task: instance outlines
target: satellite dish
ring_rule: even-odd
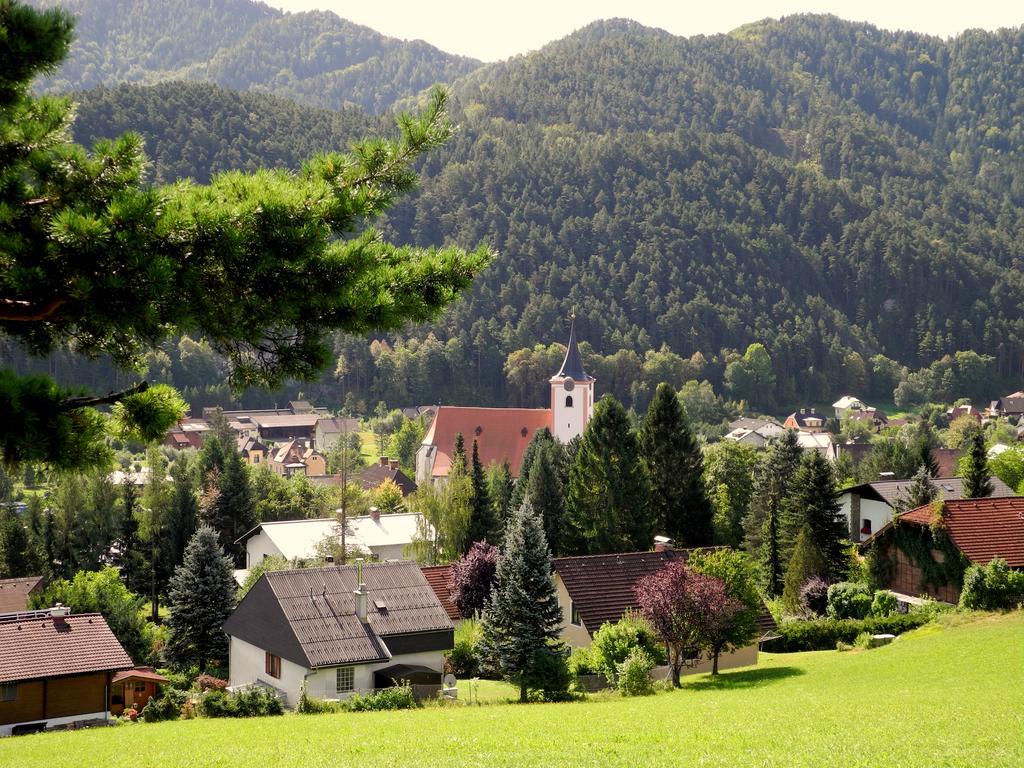
[[[443,678],[443,684],[445,688],[452,688],[456,687],[456,677],[452,674],[448,673]]]

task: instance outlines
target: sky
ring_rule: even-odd
[[[886,29],[907,29],[949,38],[967,28],[994,29],[1024,25],[1024,3],[1010,1],[892,0],[800,1],[786,0],[590,0],[516,0],[512,2],[488,2],[484,0],[418,0],[263,0],[270,5],[290,11],[318,9],[333,11],[342,17],[400,39],[422,39],[447,52],[465,55],[490,62],[535,50],[597,19],[627,18],[683,36],[724,33],[750,21],[796,13],[831,13],[852,21],[866,21]]]

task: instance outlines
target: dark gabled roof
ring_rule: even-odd
[[[396,483],[401,490],[403,496],[407,496],[417,489],[417,484],[398,467],[383,466],[378,462],[358,471],[358,481],[364,490],[372,490],[380,486],[385,480],[389,479]]]
[[[802,409],[791,414],[787,419],[792,421],[801,427],[806,426],[809,419],[813,419],[824,423],[828,417],[818,412],[813,408],[809,409]]]
[[[856,493],[862,497],[884,502],[891,507],[895,506],[901,492],[907,491],[913,485],[913,480],[887,480],[861,484],[844,489],[842,493],[851,492]],[[956,477],[950,478],[935,478],[933,482],[945,500],[954,500],[964,498],[963,479]],[[993,476],[991,480],[993,487],[992,497],[1004,498],[1016,496],[1013,490],[997,477]]]
[[[62,676],[122,670],[133,667],[133,663],[100,614],[82,614],[63,617],[40,616],[34,611],[30,618],[0,622],[0,684]]]
[[[983,565],[995,558],[1004,558],[1011,567],[1024,569],[1024,497],[1000,498],[996,496],[976,499],[962,499],[944,502],[942,523],[953,542],[972,563]],[[898,516],[896,521],[888,523],[861,546],[865,547],[875,539],[880,537],[892,527],[894,523],[930,526],[935,522],[935,506],[930,504],[915,509]]]
[[[451,579],[452,565],[440,565],[438,566],[422,566],[421,571],[451,620],[458,621],[463,618],[452,600],[449,586]]]
[[[42,588],[43,576],[31,576],[0,580],[0,613],[26,611],[29,596]]]
[[[367,622],[363,623],[355,615],[356,566],[343,566],[266,572],[241,602],[223,628],[228,634],[308,668],[388,660],[392,656],[386,645],[388,637],[452,629],[451,622],[417,565],[412,562],[397,561],[364,564],[363,571],[367,592]]]
[[[570,378],[576,381],[590,381],[591,377],[586,374],[576,340],[575,329],[575,317],[573,316],[570,327],[570,334],[565,357],[559,371],[554,378]]]
[[[637,609],[638,605],[634,592],[634,586],[643,577],[661,570],[667,563],[680,558],[687,560],[692,550],[669,550],[658,552],[639,552],[556,558],[552,561],[554,570],[565,586],[587,630],[593,635],[605,622],[618,622],[628,609]]]

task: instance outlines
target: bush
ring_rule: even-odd
[[[208,690],[200,697],[197,708],[199,716],[210,718],[237,717],[234,699],[222,690]]]
[[[161,698],[151,698],[141,712],[143,720],[148,723],[180,719],[182,708],[188,700],[188,693],[175,688],[166,688]]]
[[[568,660],[568,668],[571,677],[578,677],[584,675],[592,675],[599,674],[596,664],[594,662],[593,656],[587,648],[576,648],[572,652]]]
[[[481,657],[479,644],[482,634],[479,624],[475,621],[465,620],[456,629],[453,648],[447,653],[446,660],[447,671],[459,678],[470,678],[479,676],[481,671]]]
[[[328,712],[336,712],[341,711],[343,707],[340,702],[326,701],[308,695],[307,683],[303,681],[300,686],[299,696],[296,711],[301,714],[318,714]]]
[[[645,651],[657,665],[665,662],[665,654],[663,646],[650,623],[638,614],[627,612],[619,622],[603,624],[594,635],[590,651],[591,659],[595,672],[603,674],[611,684],[615,681],[619,664],[625,660],[633,649],[639,648]]]
[[[262,686],[252,686],[245,689],[238,691],[233,694],[236,716],[241,717],[274,716],[283,714],[283,704],[273,691]]]
[[[791,621],[780,624],[778,630],[780,637],[764,642],[763,649],[770,652],[791,652],[834,649],[840,641],[851,645],[862,631],[872,634],[889,634],[898,635],[928,623],[933,615],[928,613],[897,614],[882,618],[870,618],[862,620],[848,619],[843,620],[827,618],[807,621]]]
[[[653,683],[651,679],[651,673],[655,666],[655,662],[644,649],[637,647],[632,649],[626,659],[617,666],[617,689],[624,696],[633,696],[648,695],[653,693]]]
[[[203,691],[225,691],[229,685],[226,680],[214,677],[205,673],[196,677],[194,683],[198,690]]]
[[[887,590],[879,590],[874,593],[870,611],[870,615],[874,617],[885,617],[898,613],[898,601],[895,595],[891,592]]]
[[[159,668],[156,672],[166,678],[167,682],[163,684],[164,690],[173,689],[184,691],[192,690],[197,672],[195,669],[191,670],[179,671],[173,670],[169,668]]]
[[[867,617],[871,609],[872,601],[872,592],[866,584],[851,582],[840,582],[829,587],[827,594],[827,614],[830,618],[839,619],[863,619]]]
[[[411,686],[405,685],[386,689],[368,695],[354,694],[344,702],[345,708],[352,712],[409,709],[415,707],[416,703],[413,696]]]
[[[1004,610],[1016,608],[1024,601],[1024,573],[1011,571],[1006,561],[997,557],[984,566],[971,565],[964,574],[963,585],[959,602],[960,607],[975,610]]]
[[[558,650],[549,649],[537,652],[534,657],[526,676],[526,683],[527,689],[541,691],[543,701],[564,701],[572,698],[570,691],[570,685],[573,681],[570,675],[566,655]]]
[[[804,583],[800,590],[799,599],[803,610],[809,614],[822,617],[826,612],[829,586],[828,582],[818,576],[813,576]]]
[[[855,647],[865,650],[869,649],[873,647],[872,640],[873,635],[869,632],[865,631],[857,635],[854,642]]]

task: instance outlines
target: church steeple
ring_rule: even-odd
[[[569,339],[566,354],[559,372],[553,377],[559,379],[570,378],[578,382],[588,381],[592,378],[586,374],[576,340],[575,327],[575,312],[570,315],[571,322]]]

